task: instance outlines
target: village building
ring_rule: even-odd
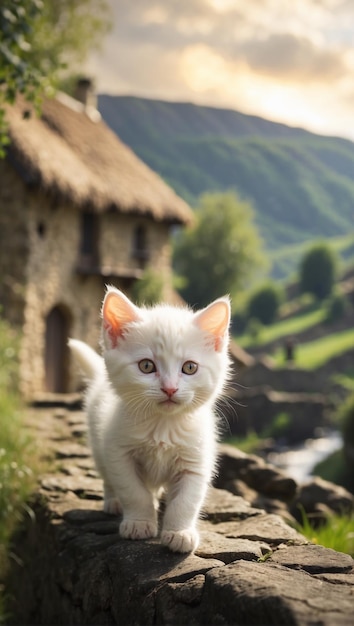
[[[128,293],[134,281],[141,277],[145,268],[152,267],[164,280],[164,300],[172,302],[174,295],[172,287],[170,231],[174,225],[186,225],[192,221],[191,209],[163,180],[146,165],[114,134],[100,118],[99,112],[86,101],[85,92],[81,102],[63,94],[44,101],[41,116],[37,116],[26,101],[20,100],[6,112],[11,142],[5,159],[0,160],[0,293],[1,315],[22,330],[21,366],[21,391],[26,399],[32,399],[44,392],[63,393],[75,390],[79,380],[68,355],[67,338],[71,336],[84,340],[94,347],[98,347],[100,307],[106,284],[112,284]]]

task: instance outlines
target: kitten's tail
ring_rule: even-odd
[[[104,372],[104,359],[87,344],[79,340],[69,338],[68,344],[75,358],[83,373],[88,380],[92,380]]]

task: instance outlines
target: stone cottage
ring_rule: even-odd
[[[97,348],[100,304],[107,284],[112,284],[128,292],[133,282],[140,277],[147,266],[153,267],[164,279],[166,300],[171,300],[170,229],[175,225],[185,225],[192,220],[192,211],[157,174],[152,171],[104,124],[95,108],[60,93],[56,98],[44,101],[41,118],[32,111],[28,103],[20,101],[7,112],[11,142],[5,159],[0,161],[0,302],[3,316],[22,330],[21,371],[22,392],[28,400],[44,392],[62,393],[75,390],[77,382],[71,368],[66,344],[68,336],[80,338]]]

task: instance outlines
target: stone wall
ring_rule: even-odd
[[[308,370],[300,369],[291,365],[283,367],[275,367],[270,358],[260,358],[254,362],[251,366],[237,373],[236,377],[237,385],[236,390],[240,395],[244,389],[267,386],[277,391],[282,391],[290,393],[320,393],[324,392],[325,380],[324,376],[317,370],[311,372],[310,376]]]
[[[244,435],[253,430],[261,435],[279,414],[286,414],[289,418],[289,428],[286,428],[286,437],[289,443],[296,443],[315,436],[316,429],[331,427],[331,414],[336,401],[345,399],[349,393],[332,379],[333,374],[351,369],[354,363],[354,350],[348,350],[347,352],[331,359],[322,367],[314,371],[303,370],[291,365],[280,368],[274,366],[271,359],[264,357],[255,361],[247,368],[236,368],[232,387],[228,391],[228,397],[221,405],[222,412],[228,420],[228,429],[231,434]]]
[[[162,222],[158,223],[147,217],[141,217],[128,214],[124,215],[111,212],[101,216],[99,250],[100,261],[102,268],[110,268],[115,276],[124,275],[129,271],[141,271],[141,263],[132,255],[134,230],[139,226],[145,229],[146,236],[146,248],[148,263],[158,272],[163,274],[171,268],[171,248],[169,236],[169,225]]]
[[[27,274],[23,337],[21,355],[21,372],[22,394],[29,399],[37,393],[45,390],[46,319],[53,307],[59,306],[66,312],[68,319],[68,334],[82,338],[93,345],[97,345],[100,303],[104,292],[104,286],[100,276],[82,276],[76,272],[80,241],[79,214],[72,206],[52,203],[41,193],[32,196],[27,212],[30,248],[31,252],[27,268]],[[77,382],[70,375],[69,392]],[[42,230],[37,227],[42,224]]]
[[[233,400],[227,399],[224,403],[220,403],[221,411],[227,420],[226,432],[239,436],[244,436],[251,431],[263,436],[267,429],[273,424],[278,415],[286,415],[286,421],[283,434],[280,430],[277,435],[289,443],[298,443],[314,436],[316,429],[330,426],[327,410],[328,406],[325,397],[320,394],[288,393],[275,391],[267,387],[262,388],[253,388],[248,391],[243,390],[242,395],[236,395]]]
[[[56,459],[51,472],[41,478],[38,490],[13,541],[13,552],[7,584],[8,610],[13,624],[96,624],[147,625],[151,624],[226,625],[298,625],[337,626],[352,625],[354,590],[354,560],[349,556],[309,543],[278,515],[266,513],[263,509],[251,505],[245,498],[221,489],[211,489],[200,526],[201,540],[198,550],[192,555],[173,554],[159,544],[158,539],[134,542],[120,539],[118,532],[119,519],[102,513],[102,485],[93,468],[90,454],[84,442],[86,428],[84,415],[79,411],[36,409],[28,416],[40,447]],[[226,449],[223,453],[220,475],[229,480],[236,466],[241,477],[246,463]],[[283,477],[283,490],[277,493],[285,497],[297,490],[294,482]],[[269,467],[263,467],[263,472],[269,476]]]

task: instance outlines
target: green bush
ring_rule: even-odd
[[[232,314],[232,330],[235,335],[241,335],[246,331],[247,323],[247,318],[244,312],[240,311],[238,311]]]
[[[340,413],[342,427],[342,431],[344,446],[349,445],[354,448],[354,393],[348,397],[341,410]]]
[[[23,461],[22,453],[27,448],[28,438],[22,426],[22,404],[18,392],[18,365],[19,335],[8,323],[0,318],[0,545],[4,541],[12,525],[12,521],[17,512],[18,504],[28,483],[28,478],[32,475],[31,471]],[[0,550],[0,561],[2,556]]]
[[[135,282],[131,290],[131,296],[137,305],[142,305],[151,306],[161,301],[163,293],[164,282],[163,277],[148,267],[144,272],[142,277]]]
[[[270,437],[276,439],[286,436],[288,432],[291,425],[292,420],[290,415],[285,412],[275,415],[271,423],[262,431],[262,436],[266,438]]]
[[[0,318],[0,582],[4,579],[4,575],[8,564],[11,536],[15,527],[22,518],[25,511],[30,512],[26,503],[36,482],[36,477],[39,473],[40,463],[38,459],[39,451],[24,425],[24,416],[25,410],[18,392],[19,374],[18,368],[19,334],[5,321]],[[0,624],[5,622],[4,591],[0,583]]]
[[[328,300],[326,304],[326,322],[333,323],[341,319],[345,314],[348,304],[346,297],[342,293],[337,292],[332,294],[332,295]]]
[[[247,326],[247,331],[253,342],[258,342],[261,338],[263,327],[262,323],[257,319],[253,318],[251,318],[248,323]]]
[[[303,257],[300,264],[299,274],[300,290],[304,293],[311,293],[319,300],[323,300],[329,296],[332,292],[336,276],[337,268],[337,258],[331,247],[325,243],[317,243],[308,250]]]
[[[283,296],[281,289],[273,283],[268,283],[255,290],[249,299],[247,309],[249,318],[253,318],[258,320],[265,325],[269,325],[273,323],[277,317]]]

